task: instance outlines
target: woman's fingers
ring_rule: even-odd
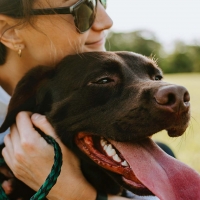
[[[53,128],[47,120],[45,116],[43,115],[41,115],[36,113],[32,115],[31,118],[32,123],[43,132],[48,135],[52,136],[54,139],[56,136],[55,132]]]
[[[1,186],[2,186],[2,187],[7,195],[11,194],[12,193],[14,189],[13,184],[13,179],[7,179],[9,180],[4,180]]]
[[[5,146],[2,151],[2,154],[7,164],[11,163],[8,161],[12,160],[12,155],[14,151],[14,149],[13,145],[11,141],[11,135],[9,134],[4,137],[4,142]]]
[[[2,153],[6,162],[16,177],[34,189],[38,189],[42,184],[47,176],[49,172],[53,163],[53,148],[41,137],[39,133],[35,130],[31,121],[31,113],[26,112],[22,112],[17,115],[16,121],[16,125],[11,126],[10,134],[5,137],[5,147]]]
[[[40,136],[34,128],[31,120],[31,115],[33,115],[29,112],[20,112],[16,117],[16,123],[20,138],[22,143],[28,141],[32,141],[35,142],[33,141],[39,137],[37,136]],[[30,134],[34,132],[37,134]]]
[[[79,161],[75,155],[64,145],[63,144],[60,140],[58,136],[55,132],[55,131],[44,115],[37,114],[33,114],[31,117],[32,123],[43,132],[46,134],[51,136],[57,141],[61,148],[63,156],[63,159],[66,158],[70,160],[70,162],[68,162],[68,166],[73,166],[71,165],[79,166]]]

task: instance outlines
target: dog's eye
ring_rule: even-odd
[[[160,75],[156,75],[155,77],[155,81],[163,80],[161,79],[164,78]]]
[[[107,77],[103,78],[100,79],[93,83],[100,84],[106,84],[114,81],[112,80],[114,79],[111,79]]]

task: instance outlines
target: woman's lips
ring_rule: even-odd
[[[87,42],[85,43],[88,47],[89,46],[101,45],[105,43],[105,38],[103,38],[97,41],[91,42]]]

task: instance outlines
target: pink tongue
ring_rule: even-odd
[[[129,164],[138,179],[153,193],[162,200],[195,200],[200,199],[200,175],[195,171],[184,164],[168,155],[164,152],[150,139],[146,139],[135,144],[129,143],[123,143],[112,141],[111,142],[122,154]]]

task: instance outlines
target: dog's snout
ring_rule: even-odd
[[[155,97],[156,102],[164,108],[168,108],[174,112],[175,111],[184,112],[188,110],[190,105],[189,100],[190,102],[190,97],[189,93],[186,88],[182,86],[173,85],[169,85],[167,86],[163,86],[159,88],[154,97]]]

